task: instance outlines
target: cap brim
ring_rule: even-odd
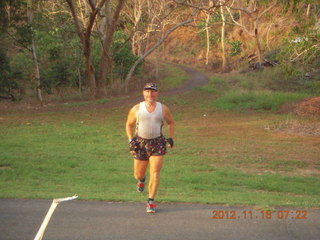
[[[148,88],[144,88],[144,90],[151,90],[158,91],[158,90],[154,88],[150,88],[146,87]]]

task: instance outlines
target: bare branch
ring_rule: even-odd
[[[124,5],[125,1],[126,0],[119,0],[118,3],[118,4],[115,11],[113,15],[112,24],[112,26],[115,26],[115,24],[118,20],[120,13],[120,12]],[[105,3],[106,0],[104,0]]]
[[[66,1],[68,4],[73,18],[75,22],[77,32],[82,42],[84,41],[84,32],[83,34],[84,27],[82,23],[80,22],[76,12],[75,7],[73,0],[66,0]]]
[[[174,2],[180,5],[187,6],[196,9],[200,10],[198,11],[212,12],[219,8],[219,7],[223,6],[231,0],[227,0],[223,3],[225,4],[221,4],[219,0],[213,1],[215,0],[210,1],[210,6],[208,7],[204,7],[200,5],[196,5],[189,3],[186,1],[184,1],[174,0]]]
[[[232,13],[231,12],[229,7],[226,7],[227,11],[228,11],[231,18],[235,25],[239,26],[240,27],[251,36],[253,36],[255,35],[251,33],[246,27],[235,20]],[[251,17],[251,14],[250,15]]]
[[[320,48],[320,43],[318,43],[314,45],[307,49],[306,49],[300,53],[299,53],[296,51],[297,56],[292,59],[290,59],[290,62],[292,62],[296,61],[299,57],[303,55],[307,52],[314,48]]]
[[[133,73],[140,62],[142,61],[150,54],[167,39],[167,38],[173,31],[182,26],[194,21],[194,19],[193,18],[178,24],[166,32],[166,33],[162,39],[161,39],[151,48],[134,63],[126,77],[125,82],[125,87],[127,88],[129,81],[132,76]]]
[[[9,35],[8,36],[14,40],[14,42],[18,43],[19,45],[20,46],[24,48],[30,52],[32,53],[32,49],[31,49],[20,40],[15,37],[14,35],[9,32],[10,31],[5,30],[5,33]]]
[[[237,10],[241,11],[245,13],[251,17],[258,20],[259,19],[267,12],[272,9],[272,8],[276,6],[276,3],[274,3],[266,9],[255,18],[253,15],[254,13],[258,12],[258,9],[255,9],[251,11],[247,9],[239,7],[234,7],[230,6],[226,7],[229,8],[233,10]]]
[[[269,11],[274,7],[276,6],[276,3],[274,3],[274,4],[269,7],[270,8],[265,9],[262,13],[258,15],[257,20],[259,20],[265,13]]]
[[[93,0],[87,0],[88,3],[92,11],[95,11],[96,7],[95,9],[95,4],[91,1]]]
[[[242,11],[247,14],[251,17],[253,16],[251,15],[257,11],[257,9],[256,9],[252,11],[247,10],[249,9],[240,8],[242,7],[237,7],[227,6],[227,9],[238,10]]]

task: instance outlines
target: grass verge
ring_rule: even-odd
[[[215,101],[214,100],[213,106],[219,109],[224,110],[237,110],[242,111],[246,110],[265,111],[275,111],[279,109],[279,107],[285,103],[294,102],[308,97],[311,95],[299,93],[285,93],[281,92],[261,91],[229,91],[224,95],[219,98]]]

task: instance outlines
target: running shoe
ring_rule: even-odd
[[[138,181],[137,186],[137,191],[139,192],[143,192],[145,187],[145,182]]]
[[[147,205],[146,209],[147,213],[155,213],[156,211],[156,206],[151,202],[152,203],[147,203]]]

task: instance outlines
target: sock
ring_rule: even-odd
[[[150,198],[148,198],[147,203],[150,203],[154,201],[154,199]]]
[[[146,177],[142,178],[144,179],[139,180],[139,182],[145,182]]]

